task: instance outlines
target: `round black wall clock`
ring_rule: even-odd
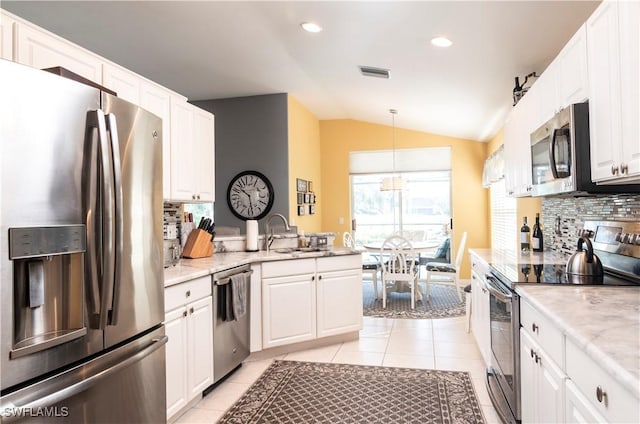
[[[234,215],[240,219],[246,220],[253,219],[258,220],[266,216],[272,208],[274,200],[274,191],[271,183],[266,176],[256,171],[243,171],[237,175],[230,181],[227,192],[227,200],[229,207]]]

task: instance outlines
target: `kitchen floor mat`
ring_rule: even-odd
[[[469,373],[458,371],[446,371],[323,363],[275,360],[251,387],[225,414],[218,422],[222,424],[257,423],[279,423],[286,424],[315,423],[347,423],[458,424],[480,424],[485,422]]]

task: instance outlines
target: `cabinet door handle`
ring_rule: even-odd
[[[622,163],[620,165],[620,170],[621,174],[627,174],[628,172],[628,164]]]
[[[190,297],[191,293],[190,290],[187,290],[185,294],[186,294],[186,297]]]
[[[183,317],[187,317],[187,311],[185,311],[187,310],[183,311],[183,315],[182,313]]]
[[[318,280],[321,280],[322,279],[322,275],[319,275],[318,278]]]
[[[200,200],[200,194],[198,194],[197,197],[198,200]]]
[[[193,314],[194,313],[194,309],[192,306],[189,311],[190,314]]]
[[[596,391],[596,397],[599,403],[603,403],[604,402],[606,407],[607,401],[607,394],[605,390],[600,386],[597,386]]]
[[[311,281],[315,281],[315,276],[312,276],[311,279]]]
[[[617,175],[619,172],[619,167],[614,165],[611,166],[611,171],[612,175]]]
[[[532,323],[532,332],[537,333],[539,329],[539,327],[534,323]]]
[[[192,199],[195,200],[196,199],[196,195],[194,194],[192,194]]]

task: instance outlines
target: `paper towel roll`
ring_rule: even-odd
[[[246,220],[246,251],[258,251],[258,220]]]

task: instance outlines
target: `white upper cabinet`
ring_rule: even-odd
[[[533,102],[536,99],[528,92],[514,108],[504,128],[505,182],[508,196],[515,197],[524,197],[530,195],[531,187],[531,154],[530,141]]]
[[[98,56],[45,30],[22,23],[17,24],[15,33],[17,49],[14,53],[14,60],[19,63],[40,69],[55,67],[62,67],[98,84],[102,84],[102,59]]]
[[[15,21],[13,18],[0,9],[0,58],[8,60],[13,60],[13,29]]]
[[[532,105],[530,114],[531,118],[530,133],[540,127],[562,109],[571,104],[585,102],[588,98],[587,46],[586,41],[586,25],[582,25],[542,74],[531,88],[525,97],[532,97],[531,101]]]
[[[199,198],[198,200],[215,201],[215,191],[214,187],[215,179],[215,124],[214,115],[208,112],[194,106],[193,111],[194,117],[193,117],[195,148],[197,156],[193,158],[196,160],[196,170],[198,177],[196,182],[197,191]]]
[[[171,200],[191,202],[209,202],[214,201],[214,148],[215,132],[213,115],[182,100],[171,97]]]
[[[640,178],[640,55],[640,2],[619,2],[620,40],[621,86],[621,113],[622,125],[621,129],[622,141],[622,160],[628,167],[626,175],[633,177],[637,182]]]
[[[140,94],[142,82],[141,77],[127,70],[116,65],[108,64],[103,64],[103,79],[102,84],[103,86],[116,92],[118,97],[140,106]]]
[[[589,98],[588,89],[587,50],[586,25],[583,24],[561,51],[554,61],[554,70],[558,110],[562,109],[571,104],[584,102]]]
[[[163,199],[169,199],[171,194],[171,149],[170,145],[171,135],[171,97],[174,96],[184,103],[186,99],[146,79],[119,66],[106,63],[103,68],[103,85],[116,92],[119,97],[136,104],[156,115],[162,119],[163,157]]]
[[[640,180],[639,97],[640,69],[638,65],[638,59],[640,55],[640,38],[638,34],[638,25],[640,25],[640,8],[639,3],[604,1],[587,21],[588,61],[591,157],[591,174],[593,181],[601,183],[626,183]]]

